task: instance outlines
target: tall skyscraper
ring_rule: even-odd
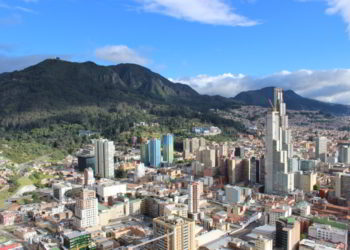
[[[140,148],[141,154],[141,162],[144,163],[145,166],[149,166],[150,163],[149,158],[149,151],[148,146],[149,148],[149,142],[145,142],[147,143],[142,144]]]
[[[288,117],[286,114],[286,105],[283,100],[283,90],[279,88],[274,88],[274,99],[273,110],[267,114],[266,140],[265,143],[266,148],[265,181],[265,193],[287,193],[294,190],[294,174],[288,171],[288,158],[292,157],[293,152],[291,132],[288,126]]]
[[[160,168],[161,158],[161,143],[159,139],[154,138],[150,140],[148,146],[148,152],[149,156],[150,166],[158,168],[159,166]]]
[[[96,196],[95,190],[83,189],[79,197],[76,201],[75,210],[75,224],[77,228],[82,229],[93,227],[98,225],[98,202]]]
[[[169,236],[156,241],[154,245],[154,249],[165,250],[184,250],[182,249],[191,250],[196,250],[195,235],[195,222],[192,220],[186,218],[172,215],[153,219],[153,231],[155,237],[159,237],[164,235],[169,234]]]
[[[173,164],[174,152],[174,138],[172,134],[168,134],[163,136],[163,161],[171,164],[172,162]]]
[[[320,159],[321,161],[326,162],[327,160],[327,138],[325,137],[317,137],[316,140],[316,159]]]
[[[199,211],[200,195],[200,186],[199,182],[193,182],[188,184],[188,192],[189,196],[188,201],[188,211],[191,213],[198,213]]]
[[[95,175],[102,178],[114,178],[114,159],[115,147],[113,141],[109,141],[105,139],[97,139],[95,143],[96,168]]]

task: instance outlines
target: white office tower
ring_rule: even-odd
[[[87,189],[83,189],[79,197],[76,202],[75,209],[75,226],[80,229],[85,229],[91,227],[97,226],[98,224],[98,202],[97,200],[95,191]]]
[[[109,141],[105,139],[97,139],[95,143],[96,168],[95,175],[101,178],[114,178],[114,157],[115,147],[113,141]]]
[[[95,182],[94,174],[92,168],[86,168],[84,171],[84,185],[87,186],[92,186]]]
[[[267,120],[266,143],[266,153],[265,176],[265,193],[287,193],[294,190],[294,174],[288,171],[288,159],[292,157],[293,152],[291,132],[288,126],[288,117],[286,114],[286,105],[283,100],[283,90],[279,88],[274,88],[274,102],[273,109],[267,116]]]
[[[188,209],[189,213],[197,213],[199,212],[200,194],[200,183],[198,182],[193,182],[188,184],[188,192],[189,196],[188,201]]]
[[[143,163],[141,163],[136,167],[134,175],[134,182],[136,182],[140,179],[145,176],[145,167]]]
[[[317,137],[316,142],[316,148],[315,153],[316,159],[320,159],[322,162],[326,162],[327,160],[327,138],[325,137]]]

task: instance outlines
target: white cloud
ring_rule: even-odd
[[[350,35],[350,1],[348,0],[327,0],[329,7],[326,11],[326,13],[332,15],[336,14],[340,14],[345,22],[348,24],[347,30]]]
[[[179,19],[207,24],[219,25],[236,26],[253,26],[259,24],[259,22],[250,19],[244,16],[237,14],[233,8],[223,0],[135,0],[142,5],[142,10],[148,12],[158,13],[169,16]]]
[[[282,87],[287,90],[291,89],[302,96],[329,102],[348,104],[350,104],[350,69],[336,69],[332,70],[324,70],[320,71],[304,70],[300,70],[293,72],[283,71],[270,75],[258,78],[253,77],[240,74],[236,74],[228,73],[216,76],[200,75],[188,78],[170,79],[173,81],[188,84],[201,94],[218,95],[229,97],[233,97],[242,91],[252,90],[270,86]]]
[[[145,65],[149,63],[148,59],[140,55],[137,51],[130,48],[124,45],[111,45],[103,47],[102,47],[95,50],[95,54],[97,58],[106,61],[116,63],[116,64],[121,63],[133,63],[143,65]]]
[[[2,2],[0,2],[0,8],[9,10],[16,11],[16,10],[19,11],[29,13],[37,13],[33,10],[25,7],[19,6],[13,6],[6,4]]]

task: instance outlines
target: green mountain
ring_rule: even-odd
[[[336,115],[346,115],[350,114],[350,106],[346,105],[336,104],[324,102],[302,97],[291,90],[284,91],[284,99],[288,109],[294,110],[298,110],[319,111]],[[273,92],[274,87],[267,87],[259,90],[255,90],[242,92],[235,96],[233,99],[240,103],[244,105],[253,105],[265,107],[270,107],[269,99],[273,102]]]
[[[171,82],[165,78],[141,66],[133,64],[122,64],[114,66],[99,66],[92,62],[78,63],[50,59],[20,71],[0,74],[0,114],[2,118],[15,113],[38,111],[48,111],[64,109],[73,106],[83,106],[90,105],[107,106],[113,104],[122,102],[133,103],[143,103],[147,101],[154,103],[177,104],[188,105],[195,109],[201,110],[209,108],[225,107],[226,105],[233,106],[237,106],[236,102],[227,98],[217,96],[215,97],[200,95],[187,85]]]
[[[218,108],[235,108],[240,106],[235,100],[218,96],[201,95],[187,85],[172,82],[144,67],[133,64],[121,64],[114,66],[99,66],[92,62],[76,63],[55,59],[50,59],[20,71],[0,74],[0,128],[7,130],[16,130],[21,129],[28,130],[45,127],[58,123],[79,124],[86,129],[92,129],[101,131],[107,136],[116,136],[120,133],[129,129],[133,123],[145,120],[156,122],[163,122],[167,119],[176,118],[196,119],[205,122],[213,123],[217,125],[243,127],[237,123],[219,117],[208,110]],[[178,123],[182,119],[177,119]]]

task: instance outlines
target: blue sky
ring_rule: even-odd
[[[48,57],[58,56],[74,61],[84,61],[89,60],[105,65],[129,62],[141,64],[169,78],[189,84],[202,93],[234,95],[238,91],[268,85],[272,82],[283,86],[294,88],[298,93],[325,101],[348,102],[348,96],[327,95],[320,90],[310,91],[311,86],[322,82],[320,86],[329,88],[334,85],[342,85],[342,92],[350,90],[349,68],[350,48],[350,0],[344,0],[0,0],[0,71],[9,71],[22,68]],[[287,86],[284,82],[291,82]]]

